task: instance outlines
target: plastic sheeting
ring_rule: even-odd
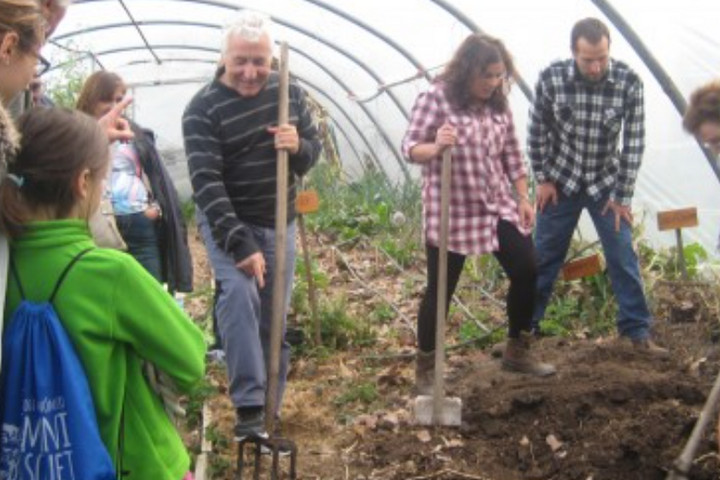
[[[700,227],[685,232],[686,241],[698,241],[713,252],[720,227],[720,185],[696,141],[681,130],[680,115],[637,53],[591,0],[393,0],[270,0],[226,1],[204,0],[76,0],[52,40],[59,46],[93,52],[99,63],[88,59],[90,66],[118,72],[133,87],[135,118],[157,132],[163,144],[181,148],[180,121],[183,109],[195,91],[212,77],[219,55],[220,29],[239,9],[250,8],[268,13],[275,21],[274,41],[287,40],[291,48],[290,69],[302,85],[325,106],[335,127],[343,163],[349,175],[361,175],[364,155],[377,159],[393,181],[405,181],[407,173],[417,178],[418,168],[402,164],[398,147],[407,124],[407,115],[417,94],[428,87],[428,78],[436,74],[473,27],[503,39],[513,55],[522,78],[532,89],[539,71],[553,60],[570,56],[569,33],[574,21],[591,15],[604,19],[611,29],[611,55],[630,64],[644,78],[646,94],[647,148],[636,191],[634,210],[645,219],[645,235],[656,243],[673,244],[673,232],[656,232],[656,211],[696,205],[699,209]],[[685,97],[697,86],[720,76],[720,3],[716,0],[670,1],[635,0],[614,5],[662,66]],[[516,86],[510,98],[519,131],[524,138],[529,102],[526,94]],[[68,55],[56,45],[46,47],[52,59],[57,62]],[[179,185],[187,187],[186,179],[178,178]],[[183,164],[176,174],[181,177]]]

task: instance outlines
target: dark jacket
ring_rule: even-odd
[[[160,206],[162,215],[158,224],[158,237],[162,268],[162,278],[167,284],[170,292],[191,292],[193,288],[193,266],[187,240],[187,232],[177,192],[168,172],[157,150],[155,143],[155,135],[152,130],[143,128],[131,121],[131,127],[135,135],[135,142],[142,168],[149,180],[153,196]]]

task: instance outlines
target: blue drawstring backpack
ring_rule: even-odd
[[[0,419],[2,428],[0,442],[0,480],[111,480],[116,478],[116,472],[109,454],[99,434],[92,397],[83,367],[66,332],[53,306],[53,301],[64,279],[74,265],[89,249],[75,256],[61,274],[47,302],[38,303],[27,301],[15,267],[11,262],[12,274],[18,286],[22,300],[10,319],[3,338],[3,368],[0,387]]]

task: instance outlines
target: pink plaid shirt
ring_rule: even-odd
[[[419,95],[413,108],[410,124],[402,143],[403,155],[412,162],[409,153],[411,148],[420,143],[434,143],[437,130],[446,120],[457,129],[457,142],[452,151],[452,175],[450,193],[450,216],[448,246],[450,251],[466,255],[487,253],[498,250],[497,223],[501,218],[514,224],[524,234],[528,235],[531,230],[522,228],[519,221],[518,207],[513,195],[512,182],[527,175],[516,136],[512,115],[509,110],[503,113],[495,113],[486,108],[479,111],[462,111],[450,105],[444,94],[444,82],[435,82],[428,91]],[[425,235],[427,244],[439,246],[441,155],[422,165],[423,187],[422,191]]]

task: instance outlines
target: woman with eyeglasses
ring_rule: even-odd
[[[538,361],[530,352],[529,343],[536,277],[536,264],[531,232],[534,221],[534,208],[528,196],[527,173],[523,163],[507,98],[509,80],[515,72],[512,59],[502,42],[487,35],[473,34],[466,38],[429,90],[418,96],[413,109],[410,124],[402,144],[403,153],[410,162],[422,165],[424,226],[427,258],[427,288],[422,299],[418,316],[418,351],[416,361],[416,389],[418,394],[430,394],[433,385],[438,271],[441,169],[443,152],[451,150],[452,160],[448,248],[447,299],[446,312],[468,255],[494,254],[510,280],[506,309],[509,321],[508,342],[503,355],[503,367],[509,370],[543,376],[555,373],[554,366]]]
[[[4,0],[0,5],[0,101],[3,113],[13,99],[29,85],[35,75],[41,48],[45,39],[45,20],[36,0]],[[9,124],[7,116],[3,115],[4,124]]]
[[[190,292],[192,288],[192,263],[188,246],[186,230],[176,190],[155,146],[153,132],[129,122],[135,138],[129,142],[117,142],[112,145],[112,167],[108,184],[113,210],[118,228],[127,246],[128,252],[160,282],[167,282],[170,292]],[[126,93],[126,87],[121,77],[112,72],[98,71],[87,78],[79,95],[76,108],[96,118],[101,118],[122,101]]]
[[[45,20],[36,0],[3,0],[0,4],[0,184],[5,181],[9,162],[14,156],[19,144],[19,138],[8,109],[12,100],[27,87],[34,75],[38,56],[45,37],[44,25]],[[0,233],[0,331],[3,331],[6,283],[9,260],[8,240]],[[2,350],[0,342],[0,355]]]

